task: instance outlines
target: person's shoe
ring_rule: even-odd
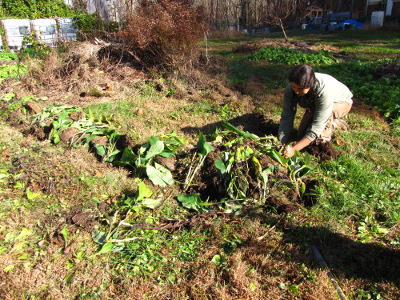
[[[344,130],[346,131],[350,129],[350,127],[346,121],[342,119],[335,119],[332,121],[333,129],[336,130]]]

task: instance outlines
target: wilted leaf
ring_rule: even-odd
[[[146,198],[140,203],[144,206],[148,208],[154,209],[158,207],[162,204],[162,199],[154,199]]]
[[[27,237],[32,235],[33,233],[30,229],[26,228],[23,228],[20,233],[15,239],[15,241],[20,241],[26,238]]]
[[[23,251],[24,247],[26,244],[27,243],[21,241],[16,243],[15,243],[9,253],[11,254],[12,253],[21,253]]]
[[[31,192],[29,188],[28,188],[26,192],[27,196],[28,199],[31,200],[32,200],[40,196],[40,193],[37,193]]]
[[[14,270],[15,266],[13,265],[9,265],[7,266],[2,270],[5,272],[9,272],[13,270]]]

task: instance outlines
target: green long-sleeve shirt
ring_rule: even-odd
[[[291,84],[288,84],[285,90],[284,97],[284,103],[278,133],[279,140],[283,143],[287,143],[291,131],[293,127],[294,119],[297,109],[297,105],[306,108],[312,109],[314,112],[313,121],[306,131],[305,136],[312,141],[320,136],[332,114],[333,105],[334,103],[347,102],[351,104],[353,95],[346,85],[345,85],[330,75],[319,73],[315,73],[316,80],[315,97],[312,97],[308,94],[301,96],[296,95],[292,88]]]

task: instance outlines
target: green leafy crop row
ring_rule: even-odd
[[[266,47],[250,55],[250,60],[266,60],[270,62],[276,63],[293,65],[296,64],[331,64],[338,61],[328,51],[323,49],[310,54],[305,53],[297,50],[283,47],[279,48]]]

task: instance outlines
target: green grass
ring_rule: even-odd
[[[210,235],[206,232],[202,233],[195,230],[178,232],[170,234],[157,230],[134,230],[128,235],[139,239],[126,244],[122,251],[116,253],[113,258],[113,263],[120,276],[124,276],[128,273],[135,276],[139,275],[145,278],[151,278],[161,283],[167,281],[171,283],[176,282],[177,278],[190,272],[190,264],[195,264],[200,258],[200,253],[204,251],[204,247]]]
[[[329,179],[326,179],[326,185],[320,195],[321,205],[330,210],[335,217],[343,217],[353,215],[358,219],[370,216],[379,221],[385,226],[390,227],[400,222],[400,215],[398,212],[400,200],[397,193],[400,187],[399,178],[390,171],[383,170],[377,171],[380,167],[364,158],[364,153],[360,152],[351,155],[343,155],[332,162],[321,164],[321,171]]]

